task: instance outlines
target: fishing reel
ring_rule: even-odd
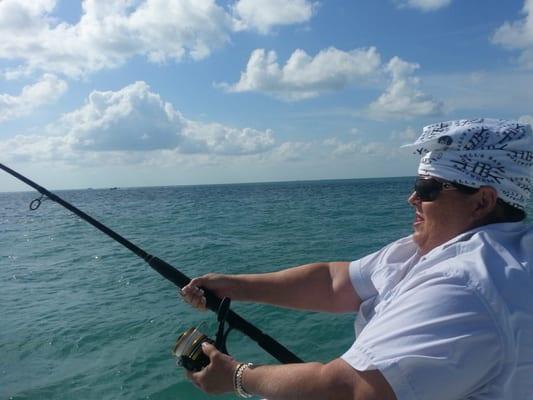
[[[218,308],[217,315],[218,327],[215,342],[206,335],[200,331],[199,327],[191,327],[179,336],[173,349],[172,353],[176,358],[177,365],[181,366],[187,370],[193,372],[199,371],[209,364],[210,360],[203,352],[201,347],[204,342],[212,344],[221,352],[228,354],[226,344],[227,337],[232,327],[225,328],[226,318],[229,311],[231,300],[228,298],[223,298]]]

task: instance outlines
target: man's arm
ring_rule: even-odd
[[[349,399],[364,400],[392,400],[396,398],[389,384],[378,370],[366,371],[361,372],[354,369],[341,359],[336,359],[327,364],[311,363],[300,364],[260,366],[256,368],[246,370],[246,374],[242,384],[246,389],[253,393],[271,400],[293,399],[318,400],[332,399],[339,400]]]
[[[264,365],[246,369],[242,377],[242,386],[249,393],[272,400],[296,399],[317,400],[333,399],[338,400],[350,399],[363,400],[396,400],[396,396],[388,383],[378,370],[360,371],[354,369],[342,359],[336,359],[327,364],[311,363],[280,365]],[[189,378],[201,389],[209,393],[223,393],[233,390],[233,374],[238,363],[230,357],[219,352],[211,345],[204,345],[204,352],[210,357],[211,363],[201,371],[196,373],[189,373]]]
[[[272,273],[233,275],[209,274],[192,280],[190,284],[183,288],[182,293],[189,302],[199,308],[205,308],[205,300],[202,292],[196,288],[201,287],[211,290],[220,297],[229,297],[234,300],[265,303],[290,308],[318,311],[337,312],[353,312],[358,310],[361,302],[350,281],[348,262],[329,262],[308,264]]]

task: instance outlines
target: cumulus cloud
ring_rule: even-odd
[[[313,158],[312,154],[315,146],[312,142],[284,142],[272,150],[270,157],[273,161],[278,162],[297,162],[302,161]]]
[[[257,49],[252,52],[245,70],[236,84],[223,83],[218,85],[230,92],[261,92],[283,100],[292,101],[311,98],[330,91],[339,90],[359,81],[367,80],[374,76],[381,62],[380,56],[374,47],[343,51],[333,47],[320,51],[314,58],[301,49],[294,51],[283,67],[278,63],[276,52]]]
[[[347,156],[351,156],[359,154],[372,155],[382,154],[386,152],[386,147],[384,144],[375,142],[365,142],[361,140],[356,140],[344,141],[334,137],[323,141],[322,145],[327,148],[331,155],[336,158],[341,158]]]
[[[393,131],[389,137],[393,140],[399,140],[403,142],[411,143],[414,142],[419,135],[418,131],[412,127],[409,126],[402,131]]]
[[[151,61],[180,60],[185,57],[200,59],[209,55],[212,50],[228,42],[232,21],[231,17],[212,0],[181,0],[177,1],[147,0],[138,2],[128,1],[108,1],[86,0],[82,2],[82,16],[75,25],[57,21],[51,15],[57,1],[49,0],[1,0],[0,5],[0,58],[22,60],[28,69],[54,72],[74,76],[79,76],[105,68],[117,67],[135,55],[145,56]]]
[[[117,91],[92,92],[84,106],[63,116],[56,122],[47,127],[48,135],[20,135],[6,141],[0,142],[0,150],[9,158],[31,161],[62,160],[76,162],[80,160],[101,159],[94,154],[111,153],[126,158],[139,153],[162,152],[178,154],[234,155],[238,156],[259,153],[270,150],[276,144],[271,130],[261,131],[249,128],[240,129],[215,123],[204,123],[186,119],[169,103],[163,101],[158,94],[152,92],[145,82],[137,82]]]
[[[374,47],[343,51],[332,47],[321,51],[314,58],[301,49],[294,51],[283,67],[278,61],[276,52],[258,48],[252,52],[244,72],[241,73],[240,80],[235,84],[222,83],[216,85],[229,92],[260,92],[285,101],[296,101],[316,97],[322,94],[343,89],[351,85],[375,83],[376,79],[385,73],[391,76],[390,84],[384,93],[368,107],[368,114],[375,118],[428,116],[442,114],[443,104],[420,90],[420,78],[413,76],[420,65],[404,61],[398,57],[394,57],[385,65],[381,65],[381,57]]]
[[[203,165],[212,165],[225,160],[252,160],[264,162],[301,162],[319,159],[349,158],[358,155],[370,155],[384,152],[386,146],[361,140],[345,140],[337,139],[276,143],[272,130],[233,127],[214,122],[208,123],[188,119],[166,102],[144,82],[136,82],[116,91],[93,91],[81,107],[64,115],[55,122],[44,128],[44,135],[20,135],[0,141],[0,150],[6,162],[21,162],[47,164],[56,163],[73,166],[129,165],[142,163],[154,166],[169,166],[177,163],[192,162]]]
[[[317,160],[352,159],[362,156],[388,155],[395,151],[395,149],[388,148],[386,144],[358,139],[347,140],[336,137],[332,137],[327,139],[310,141],[306,142],[301,141],[295,142],[284,142],[277,146],[270,152],[267,155],[270,160],[276,162],[301,162],[312,161],[317,162]]]
[[[522,12],[525,16],[521,19],[514,22],[505,22],[494,34],[492,38],[493,43],[498,44],[508,49],[515,50],[521,50],[521,54],[519,58],[520,63],[528,68],[533,68],[533,0],[525,0]]]
[[[234,15],[236,19],[236,29],[254,29],[261,33],[268,33],[274,26],[295,24],[306,22],[312,17],[317,5],[305,0],[239,0],[232,7]]]
[[[54,130],[64,132],[73,148],[81,150],[107,151],[112,150],[150,150],[176,147],[179,141],[180,133],[186,123],[184,118],[168,103],[163,102],[160,96],[150,91],[149,86],[144,82],[137,82],[117,91],[94,91],[90,94],[87,102],[84,106],[61,117],[59,121],[52,126]]]
[[[385,69],[391,76],[391,80],[390,84],[384,93],[374,102],[370,104],[368,109],[369,115],[378,118],[384,118],[393,117],[406,118],[420,116],[431,116],[443,114],[443,103],[435,100],[430,96],[425,94],[419,89],[420,79],[411,75],[419,68],[418,64],[406,62],[398,57],[393,57],[389,62]]]
[[[445,7],[451,4],[452,0],[396,0],[397,4],[401,7],[406,7],[420,10],[425,12],[434,11]]]
[[[73,160],[78,158],[72,150],[68,138],[59,136],[23,135],[18,135],[9,139],[0,141],[0,152],[3,156],[3,160],[10,162],[37,162],[61,160]]]
[[[183,131],[184,139],[183,144],[179,147],[182,152],[196,153],[201,152],[218,154],[223,155],[235,155],[254,154],[263,152],[273,147],[274,143],[273,134],[271,130],[261,131],[250,128],[238,129],[226,126],[216,123],[205,124],[192,121],[188,121]]]
[[[239,0],[227,9],[217,4],[216,0],[83,0],[81,18],[75,23],[60,21],[53,14],[58,0],[0,0],[0,59],[23,61],[21,65],[3,72],[8,79],[29,74],[35,70],[79,77],[98,70],[120,66],[133,56],[144,56],[151,62],[179,61],[185,58],[199,60],[208,56],[216,49],[228,43],[233,32],[247,29],[267,33],[275,26],[305,22],[312,17],[315,5],[306,0]]]
[[[24,86],[20,95],[0,94],[0,121],[10,120],[28,114],[37,107],[54,102],[66,91],[68,86],[66,82],[51,74],[44,74],[39,81],[31,85]]]

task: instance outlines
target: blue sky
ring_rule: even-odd
[[[121,186],[140,186],[396,176],[414,175],[418,159],[398,149],[400,145],[414,140],[425,124],[459,118],[492,117],[533,122],[533,0],[228,0],[86,0],[1,0],[0,13],[0,161],[53,189]],[[0,173],[0,191],[27,190],[25,186]]]

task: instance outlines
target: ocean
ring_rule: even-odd
[[[30,211],[27,205],[38,196],[36,192],[0,193],[0,399],[235,399],[234,395],[208,396],[190,384],[181,368],[176,366],[171,351],[177,337],[189,327],[201,325],[201,330],[213,338],[216,331],[216,319],[213,313],[196,311],[182,301],[175,286],[157,274],[141,259],[56,203],[44,200],[38,210]],[[413,178],[370,179],[138,188],[94,189],[55,192],[60,196],[150,253],[164,259],[191,278],[209,272],[234,273],[265,272],[316,261],[350,261],[376,250],[393,240],[409,234],[414,215],[406,200],[412,188]],[[234,303],[231,308],[306,361],[328,361],[341,355],[352,343],[355,314],[332,315],[281,309],[265,305]],[[235,330],[228,338],[229,353],[239,360],[257,363],[277,363],[250,339]]]

